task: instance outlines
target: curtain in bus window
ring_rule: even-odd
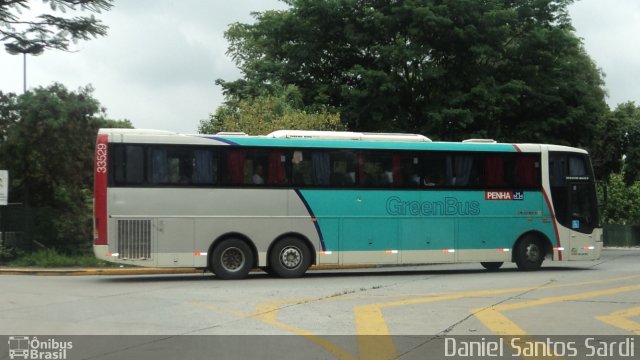
[[[452,166],[449,166],[447,170],[449,176],[448,177],[450,185],[459,186],[464,186],[469,185],[473,163],[473,157],[469,156],[457,156],[449,159],[453,162]]]
[[[536,158],[529,156],[519,157],[516,163],[516,167],[517,185],[523,187],[539,187],[538,180],[536,162]]]
[[[504,173],[504,159],[500,156],[487,156],[485,159],[485,171],[486,187],[502,187],[506,186],[505,178]]]
[[[314,185],[330,185],[330,158],[328,153],[316,152],[312,154],[312,164],[313,162],[312,171],[312,176]]]
[[[367,180],[367,178],[365,168],[365,155],[362,155],[358,156],[358,177],[360,184],[361,185],[365,185]],[[349,180],[349,185],[353,184]],[[348,173],[349,171],[351,169],[348,169]],[[353,182],[355,182],[355,178],[354,180]]]
[[[232,185],[237,185],[244,184],[244,166],[246,155],[243,150],[230,150],[228,154],[228,160],[229,179]]]
[[[276,151],[272,151],[269,155],[269,168],[267,180],[267,183],[273,185],[286,184],[287,180],[285,164],[285,156],[283,152]]]
[[[402,174],[402,167],[401,160],[400,156],[393,156],[392,159],[392,167],[393,181],[393,185],[398,186],[402,185],[403,181]]]
[[[212,152],[208,150],[195,150],[194,153],[195,163],[194,176],[194,180],[193,180],[195,184],[211,184],[215,183],[215,179],[213,167],[213,159]]]
[[[164,149],[155,148],[151,150],[151,159],[150,163],[151,167],[150,171],[151,177],[151,183],[158,184],[167,183],[169,180],[169,172],[167,155],[167,151],[168,150]]]

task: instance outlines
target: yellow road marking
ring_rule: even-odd
[[[599,320],[615,327],[617,327],[633,333],[640,336],[640,323],[634,321],[628,318],[640,316],[640,307],[636,307],[634,308],[617,311],[610,314],[596,317]]]
[[[640,290],[640,285],[633,285],[616,288],[613,288],[569,295],[557,296],[525,301],[509,304],[502,304],[485,308],[472,309],[471,311],[479,321],[480,321],[495,334],[505,337],[512,337],[513,335],[528,336],[526,332],[512,321],[501,313],[501,311],[513,310],[545,305],[559,302],[584,299],[596,297]],[[553,353],[548,350],[547,353]]]
[[[197,302],[189,302],[190,304],[210,310],[228,313],[241,318],[254,318],[264,323],[281,329],[303,337],[323,348],[340,360],[353,360],[357,359],[352,354],[326,339],[307,331],[282,322],[277,319],[277,315],[282,306],[299,302],[308,301],[313,299],[286,299],[288,300],[257,304],[254,313],[246,313],[222,307],[215,306],[210,304]]]
[[[354,311],[356,331],[358,338],[359,354],[375,355],[385,358],[392,358],[396,356],[396,349],[391,337],[391,333],[382,313],[384,308],[427,303],[432,302],[455,300],[463,298],[489,296],[544,289],[571,287],[626,280],[640,278],[640,274],[601,280],[595,280],[563,285],[546,285],[535,287],[514,288],[493,290],[483,290],[440,295],[423,298],[418,298],[355,306]],[[485,319],[494,327],[490,330],[497,329],[503,329],[495,334],[512,335],[526,335],[526,332],[498,311],[487,313]],[[370,337],[366,335],[385,335],[376,337]],[[479,312],[478,308],[471,312]],[[567,298],[561,301],[571,300]]]
[[[427,297],[356,306],[354,310],[356,333],[358,340],[358,350],[361,358],[394,358],[398,356],[382,311],[384,308],[451,300],[472,297],[488,296],[544,289],[572,287],[640,278],[640,274],[623,277],[588,281],[562,285],[545,285],[541,286],[492,290],[484,290],[438,295],[432,294]],[[282,306],[298,302],[325,301],[342,300],[340,296],[318,299],[290,299],[283,301],[264,303],[256,305],[256,311],[250,314],[202,303],[191,303],[198,306],[212,310],[226,312],[236,316],[247,318],[255,318],[265,323],[303,337],[325,349],[339,359],[357,359],[357,357],[331,342],[313,333],[282,322],[277,319],[277,315]],[[496,308],[503,310],[537,306],[555,302],[572,300],[620,293],[630,291],[640,290],[640,285],[619,288],[527,301],[516,304],[504,304],[491,308],[471,310],[477,318],[484,318],[487,322],[481,321],[492,331],[509,339],[513,337],[508,335],[520,335],[521,342],[528,339],[526,332],[498,311],[492,311]],[[423,296],[428,294],[393,294],[388,297],[415,296]],[[370,335],[385,335],[383,336],[368,336]],[[355,297],[347,297],[351,300]]]
[[[256,307],[255,317],[265,323],[290,332],[303,337],[312,342],[318,345],[326,350],[337,358],[343,360],[354,360],[357,358],[340,347],[324,338],[307,331],[282,322],[277,319],[277,315],[282,305],[292,303],[289,301],[278,301],[276,302],[258,304]]]

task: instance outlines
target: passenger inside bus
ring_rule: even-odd
[[[264,184],[264,170],[262,165],[256,165],[254,172],[254,174],[252,177],[253,184],[257,184],[259,185]]]

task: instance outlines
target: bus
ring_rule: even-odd
[[[477,262],[490,271],[498,270],[504,262],[514,262],[520,271],[538,270],[546,258],[552,261],[598,260],[603,244],[593,172],[587,151],[559,145],[501,143],[484,139],[472,139],[461,142],[435,142],[422,135],[282,130],[263,136],[229,133],[187,135],[158,130],[100,129],[97,137],[95,154],[94,251],[97,258],[117,263],[151,267],[184,267],[208,269],[221,279],[242,279],[255,267],[273,275],[288,278],[303,276],[311,265],[391,265]]]

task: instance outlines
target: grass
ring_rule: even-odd
[[[97,259],[91,255],[78,255],[72,256],[60,253],[54,250],[39,250],[29,254],[25,254],[13,260],[8,262],[8,265],[13,266],[54,267],[106,267],[113,266],[113,264]]]

